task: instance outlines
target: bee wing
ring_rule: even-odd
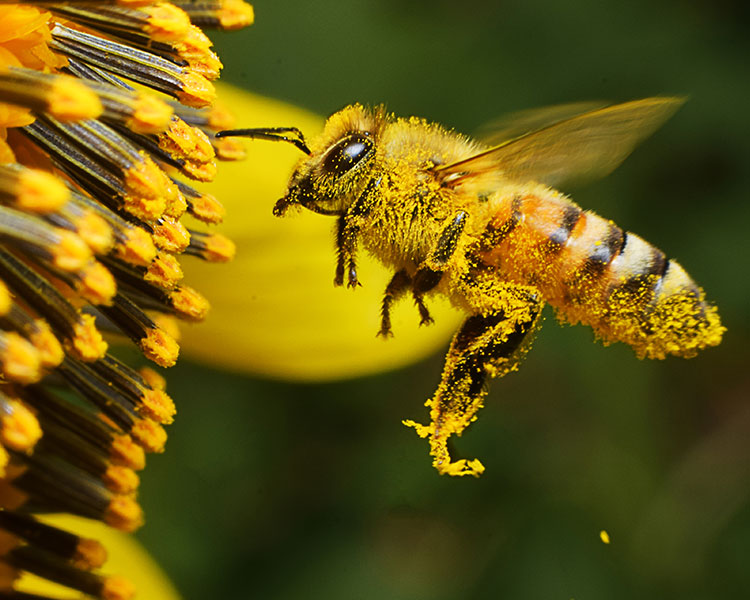
[[[610,106],[569,117],[504,142],[468,158],[434,168],[435,172],[444,185],[453,187],[477,178],[486,177],[490,182],[499,178],[521,182],[534,181],[553,186],[559,186],[572,180],[593,179],[607,175],[627,157],[636,145],[656,130],[684,103],[684,99],[655,97]]]
[[[598,101],[583,101],[521,110],[502,115],[497,119],[483,125],[477,133],[476,137],[488,146],[495,146],[526,134],[530,132],[539,130],[562,121],[609,106],[611,103]]]

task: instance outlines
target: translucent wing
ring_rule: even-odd
[[[523,182],[534,181],[557,187],[572,180],[593,179],[605,176],[617,167],[639,143],[664,123],[683,103],[685,99],[655,97],[610,106],[569,117],[499,144],[473,156],[447,165],[438,166],[434,170],[444,185],[453,186],[485,176]]]
[[[568,119],[603,108],[611,104],[607,102],[595,101],[583,101],[522,110],[503,115],[497,119],[483,125],[475,136],[488,146],[496,146],[533,131],[539,130]]]

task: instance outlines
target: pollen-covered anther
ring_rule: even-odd
[[[76,222],[76,232],[81,239],[85,242],[94,253],[99,255],[106,254],[114,247],[115,243],[114,233],[112,229],[103,218],[92,212],[85,212]]]
[[[59,230],[58,234],[59,238],[59,242],[51,248],[53,256],[53,264],[57,267],[64,271],[76,271],[82,269],[86,264],[90,262],[93,256],[90,248],[82,238],[75,233],[64,230]]]
[[[18,400],[9,398],[3,395],[0,399],[0,441],[5,448],[24,453],[32,450],[42,435],[42,430],[34,413],[24,404]]]
[[[191,243],[186,252],[210,262],[228,262],[234,257],[236,250],[235,244],[228,238],[220,234],[197,234],[192,231]]]
[[[67,201],[70,195],[69,190],[61,180],[50,173],[36,169],[28,169],[15,164],[0,165],[0,201],[23,210],[38,213],[45,213],[57,210]]]
[[[136,589],[133,583],[126,578],[119,576],[109,576],[103,579],[100,593],[102,600],[131,600],[136,594]]]
[[[237,161],[245,159],[247,155],[245,146],[240,139],[229,137],[222,138],[215,138],[213,141],[215,151],[218,158],[225,161]]]
[[[106,353],[108,346],[97,329],[95,323],[95,319],[92,315],[82,314],[79,321],[73,325],[74,332],[74,336],[72,340],[66,340],[65,345],[68,350],[82,361],[87,362],[99,359]]]
[[[168,216],[163,216],[154,227],[153,240],[157,247],[165,251],[180,254],[187,248],[190,243],[190,234],[183,224]]]
[[[113,463],[128,467],[134,470],[142,470],[145,466],[145,454],[143,448],[134,442],[130,435],[117,435],[112,439],[109,450],[109,456]]]
[[[185,12],[173,4],[165,2],[160,3],[145,7],[141,10],[148,15],[143,30],[149,34],[153,39],[160,41],[176,41],[181,39],[187,35],[191,25],[189,17]]]
[[[74,565],[78,568],[86,570],[90,570],[97,569],[104,565],[107,559],[107,552],[105,548],[99,541],[88,538],[80,538],[76,546],[75,553],[71,560]]]
[[[216,90],[209,80],[197,73],[188,72],[184,72],[180,78],[181,87],[176,93],[177,98],[183,103],[190,107],[204,108],[209,106],[216,100]]]
[[[150,234],[139,227],[132,227],[121,231],[120,239],[116,242],[115,249],[116,255],[123,261],[136,266],[148,266],[157,254],[157,249]]]
[[[60,120],[78,120],[96,118],[102,113],[103,107],[96,93],[74,78],[66,76],[57,76],[51,86],[51,91],[48,103],[48,112]]]
[[[166,381],[163,376],[150,367],[144,366],[139,369],[139,373],[149,386],[155,390],[162,391],[166,391]]]
[[[110,304],[117,290],[116,281],[112,274],[104,265],[97,261],[92,261],[77,273],[76,289],[81,295],[84,298],[94,305],[105,305]]]
[[[189,206],[191,214],[196,218],[206,223],[215,224],[221,223],[226,214],[226,210],[222,204],[211,194],[202,194],[197,197],[191,198]]]
[[[96,94],[78,79],[65,75],[43,73],[39,71],[22,67],[14,66],[8,68],[0,68],[0,94],[5,102],[27,107],[35,111],[46,112],[61,120],[76,120],[96,118],[101,115],[103,107]]]
[[[182,318],[194,321],[200,321],[205,318],[209,310],[210,306],[205,297],[192,288],[187,286],[180,286],[179,288],[170,293],[169,297],[173,307]]]
[[[143,523],[143,514],[141,508],[134,499],[126,495],[118,495],[113,497],[106,510],[104,516],[104,522],[116,529],[126,532],[132,532],[139,528]]]
[[[176,409],[174,402],[163,390],[155,389],[148,389],[144,391],[140,412],[143,416],[148,417],[162,424],[167,425],[173,422]]]
[[[174,196],[169,199],[164,214],[166,216],[178,220],[184,215],[188,208],[187,200],[177,186],[174,186],[175,192]]]
[[[136,163],[124,173],[124,182],[128,193],[125,197],[125,210],[140,219],[147,221],[158,219],[165,211],[167,204],[167,192],[164,172],[149,158],[145,156],[143,161]]]
[[[178,282],[183,279],[183,272],[179,262],[173,255],[165,253],[159,253],[148,267],[144,276],[144,280],[164,289],[173,289]]]
[[[126,121],[127,127],[136,133],[147,134],[153,134],[162,132],[168,127],[173,114],[173,110],[171,106],[159,99],[152,96],[143,94],[139,96],[134,104],[132,114]]]
[[[38,319],[35,322],[35,328],[29,335],[29,340],[38,351],[42,367],[47,369],[51,369],[59,365],[63,361],[64,353],[61,343],[54,334],[46,321]]]
[[[159,135],[159,147],[177,159],[189,160],[199,163],[206,163],[215,159],[215,154],[208,136],[201,130],[188,124],[177,116],[171,120],[169,128],[163,134]]]
[[[163,453],[167,438],[166,432],[160,424],[150,419],[145,418],[137,421],[134,425],[131,431],[131,435],[136,442],[143,447],[146,452],[153,453]]]
[[[176,4],[185,8],[194,23],[211,27],[220,27],[227,30],[232,30],[251,25],[254,20],[253,6],[241,0],[210,0],[205,2],[197,3],[187,0],[176,0]]]
[[[157,364],[162,367],[170,367],[175,364],[179,353],[179,346],[175,339],[162,330],[157,328],[147,330],[146,336],[139,341],[139,345],[145,356]]]
[[[129,494],[136,491],[140,482],[138,475],[131,469],[123,466],[110,465],[102,476],[102,480],[106,487],[111,491],[118,494]]]
[[[17,333],[0,331],[0,368],[4,376],[9,380],[23,384],[29,384],[39,381],[42,375],[41,368],[41,359],[39,351],[29,342]]]

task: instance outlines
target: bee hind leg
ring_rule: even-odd
[[[434,467],[442,474],[479,476],[485,469],[478,459],[453,461],[448,450],[448,440],[451,435],[460,435],[469,424],[474,421],[487,393],[487,383],[490,378],[501,376],[516,368],[529,346],[532,332],[536,329],[541,311],[541,304],[530,300],[526,310],[517,318],[508,317],[503,311],[469,316],[455,335],[448,352],[440,384],[435,394],[426,404],[431,410],[431,424],[421,425],[411,421],[403,421],[408,426],[414,427],[421,437],[428,437]]]

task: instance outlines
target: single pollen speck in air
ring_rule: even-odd
[[[610,537],[607,531],[605,530],[601,530],[599,536],[601,540],[604,544],[609,544],[610,542]]]

